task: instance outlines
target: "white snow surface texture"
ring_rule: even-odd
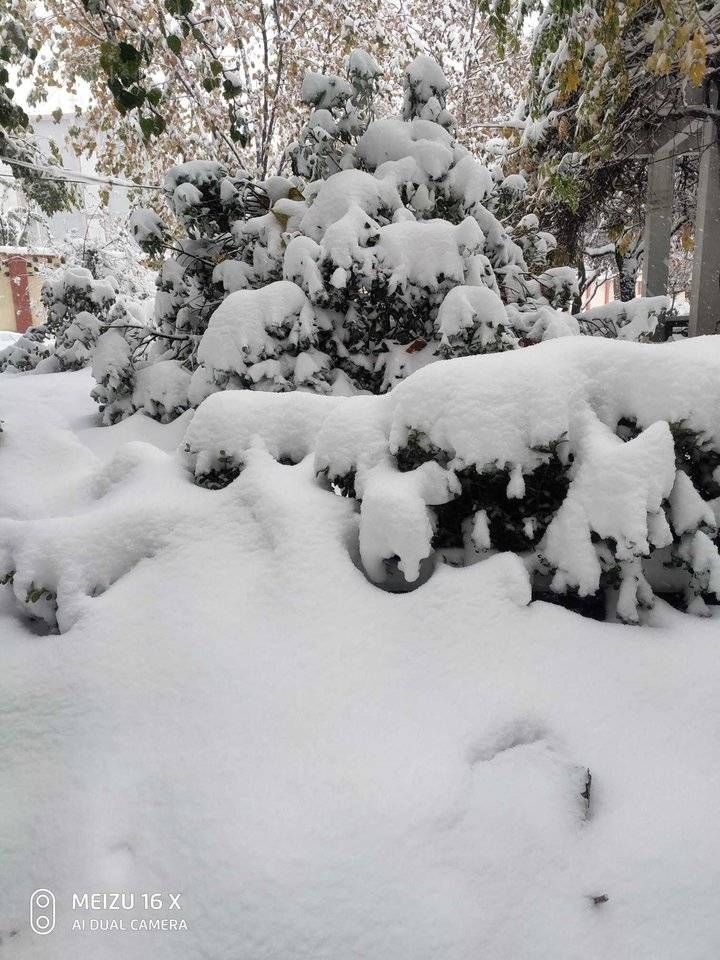
[[[393,595],[374,587],[357,568],[358,517],[353,504],[316,485],[311,455],[294,466],[278,464],[260,444],[249,445],[242,475],[220,492],[197,488],[176,450],[193,414],[163,426],[138,414],[113,427],[95,428],[88,371],[0,380],[0,479],[4,539],[15,539],[22,563],[42,576],[62,568],[64,597],[59,636],[41,632],[17,617],[10,585],[0,592],[0,668],[3,720],[0,730],[0,933],[3,957],[19,960],[566,960],[715,960],[720,942],[720,819],[716,816],[720,783],[719,620],[689,618],[658,601],[643,627],[602,624],[530,599],[527,574],[519,559],[506,553],[463,569],[441,568],[413,594]],[[187,931],[73,933],[72,892],[146,891],[180,894]],[[40,886],[57,895],[57,929],[43,938],[28,928],[28,896]],[[589,812],[581,797],[587,767],[593,775]],[[311,428],[296,450],[301,457],[314,443]]]

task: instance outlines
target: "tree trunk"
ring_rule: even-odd
[[[639,263],[636,256],[626,257],[616,251],[615,257],[618,273],[618,288],[620,301],[627,302],[635,297],[636,283]]]

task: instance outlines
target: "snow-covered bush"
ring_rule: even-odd
[[[720,600],[720,343],[714,338],[665,344],[641,344],[587,337],[557,339],[535,349],[460,359],[424,367],[384,396],[320,398],[233,394],[210,398],[201,405],[187,433],[184,452],[198,482],[217,487],[236,477],[252,445],[263,443],[275,458],[298,459],[313,450],[317,477],[330,488],[360,500],[359,554],[368,577],[381,584],[401,574],[408,583],[425,577],[439,558],[455,564],[471,563],[502,550],[523,556],[537,596],[629,622],[638,622],[640,608],[652,605],[656,593],[679,597],[688,611],[705,614],[707,602]]]
[[[271,204],[291,194],[295,181],[273,176],[262,182],[252,182],[243,171],[233,177],[217,162],[191,161],[172,168],[165,179],[165,191],[169,206],[187,235],[176,243],[169,242],[166,229],[160,217],[153,210],[134,210],[130,224],[131,232],[143,249],[154,254],[167,247],[173,254],[163,262],[156,281],[154,325],[147,335],[154,341],[149,355],[157,360],[177,359],[191,371],[197,364],[197,349],[210,317],[226,295],[237,290],[261,286],[282,277],[281,220],[266,211]],[[148,359],[148,352],[143,351],[143,361]]]
[[[453,129],[455,125],[454,119],[446,108],[446,101],[449,84],[440,67],[429,55],[419,54],[406,70],[404,88],[403,120],[411,120],[415,118],[432,121],[447,129]]]
[[[14,342],[0,351],[0,372],[17,373],[29,372],[37,368],[42,361],[47,361],[52,356],[54,341],[45,326],[35,326],[30,328]]]
[[[116,299],[115,289],[108,280],[95,280],[89,270],[81,267],[62,268],[42,285],[41,298],[47,310],[46,328],[55,338],[54,358],[58,370],[73,370],[86,366],[90,361],[95,344],[110,310]]]
[[[240,474],[250,449],[258,442],[279,462],[297,463],[314,451],[318,433],[327,417],[346,398],[322,396],[307,392],[273,393],[271,399],[264,392],[224,393],[213,394],[199,406],[185,434],[183,445],[185,460],[199,485],[212,489],[225,487]],[[355,398],[356,403],[367,398]]]
[[[135,412],[138,408],[133,399],[139,364],[136,354],[144,345],[148,332],[144,316],[128,304],[118,300],[109,312],[104,330],[96,342],[93,353],[91,370],[96,383],[90,395],[99,404],[101,424],[110,425]]]
[[[80,369],[90,363],[95,345],[116,299],[116,290],[109,280],[96,280],[87,269],[80,267],[64,267],[55,272],[42,286],[41,297],[47,312],[46,324],[29,329],[18,342],[0,353],[0,370],[22,372],[51,372]]]
[[[139,256],[128,218],[121,218],[101,208],[87,213],[87,222],[82,233],[72,230],[53,246],[62,257],[66,265],[83,267],[88,270],[96,280],[107,281],[114,289],[118,298],[129,304],[151,306],[151,299],[154,295],[155,270],[150,269],[145,257]]]
[[[316,348],[319,337],[315,315],[306,296],[296,284],[282,279],[258,290],[242,290],[231,293],[213,315],[198,350],[199,367],[193,376],[190,398],[195,405],[209,394],[219,389],[252,387],[275,390],[306,386],[326,392],[330,358]]]
[[[645,341],[653,339],[658,323],[662,320],[675,315],[670,297],[666,296],[638,297],[628,301],[614,301],[583,311],[577,318],[582,332],[592,335],[630,340]]]

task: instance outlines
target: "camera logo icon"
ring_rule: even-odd
[[[43,935],[51,934],[55,926],[55,896],[50,890],[40,888],[34,891],[30,899],[30,927],[36,934]]]

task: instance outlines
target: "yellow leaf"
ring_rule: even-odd
[[[580,75],[576,63],[573,61],[567,64],[564,71],[560,86],[563,94],[570,94],[579,88],[580,84]]]
[[[691,27],[688,23],[684,23],[679,27],[677,34],[677,41],[679,47],[687,43],[690,36]]]
[[[271,212],[284,229],[285,227],[286,229],[289,219],[287,214],[282,213],[275,208],[271,208]]]
[[[682,229],[680,237],[681,248],[686,252],[692,251],[694,247],[694,240],[690,224],[685,224]]]
[[[683,72],[688,76],[693,85],[698,86],[703,83],[707,68],[707,44],[704,35],[697,31],[690,40],[686,47],[682,65]]]
[[[654,72],[664,76],[670,72],[672,64],[667,52],[663,50],[657,54],[654,66]]]

